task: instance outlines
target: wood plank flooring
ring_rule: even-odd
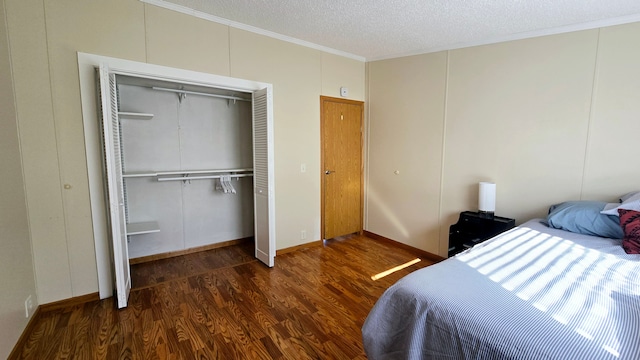
[[[132,289],[140,289],[156,285],[173,280],[205,273],[213,270],[240,265],[251,262],[257,261],[254,255],[254,246],[253,241],[248,240],[240,244],[203,251],[175,257],[136,264],[131,266]]]
[[[366,359],[361,340],[361,328],[369,311],[386,288],[403,276],[433,263],[425,260],[376,281],[370,276],[417,258],[414,254],[384,242],[354,235],[327,241],[323,245],[280,255],[271,269],[254,259],[252,244],[237,245],[134,266],[132,270],[133,285],[128,308],[117,311],[112,298],[42,313],[17,359]]]

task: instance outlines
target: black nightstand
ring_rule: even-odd
[[[493,216],[482,213],[466,211],[461,213],[458,222],[450,226],[449,239],[449,245],[448,256],[450,257],[464,250],[493,237],[498,234],[508,230],[515,226],[515,219]]]

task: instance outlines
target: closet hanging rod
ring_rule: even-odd
[[[190,170],[176,171],[156,172],[152,171],[146,172],[136,172],[122,174],[124,178],[143,177],[153,177],[169,175],[177,175],[200,174],[220,173],[243,172],[250,172],[254,170],[251,168],[244,168],[240,169],[229,169],[207,170]]]
[[[227,169],[205,170],[188,170],[178,171],[180,170],[175,171],[157,172],[156,175],[158,176],[169,175],[192,174],[199,174],[216,173],[220,173],[243,172],[248,172],[254,170],[251,168],[241,168],[239,169]]]
[[[157,87],[153,87],[151,88],[155,90],[162,91],[173,92],[181,94],[190,94],[206,96],[211,97],[221,98],[231,100],[246,101],[251,102],[251,99],[249,99],[233,96],[222,95],[206,93],[190,91],[183,90],[177,89],[173,89]]]
[[[158,178],[157,181],[185,181],[190,180],[211,179],[215,179],[220,178],[226,176],[230,176],[231,178],[250,177],[254,175],[252,174],[232,174],[228,175],[219,175],[199,176],[189,177],[185,176],[181,177],[170,177]]]

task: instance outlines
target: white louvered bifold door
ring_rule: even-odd
[[[116,80],[115,74],[110,73],[107,65],[101,65],[99,71],[100,98],[105,167],[107,172],[105,180],[107,189],[108,199],[110,229],[113,249],[115,284],[118,308],[126,307],[131,287],[131,283],[127,241],[125,208],[121,144],[118,111]]]
[[[253,150],[254,172],[254,203],[255,225],[255,257],[270,267],[274,267],[275,249],[275,220],[273,142],[273,120],[271,87],[254,92],[252,104],[253,110]]]

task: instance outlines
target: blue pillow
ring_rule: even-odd
[[[622,239],[624,235],[617,216],[602,214],[600,213],[607,203],[599,201],[570,201],[550,206],[547,222],[550,227],[577,233],[609,238]]]

